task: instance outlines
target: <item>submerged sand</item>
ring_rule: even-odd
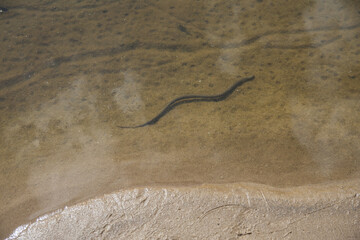
[[[359,1],[285,1],[255,0],[233,1],[150,1],[144,0],[132,1],[94,0],[44,1],[3,0],[0,7],[5,7],[9,10],[0,14],[0,193],[0,238],[5,238],[18,226],[31,222],[43,215],[91,199],[104,202],[112,191],[119,196],[126,196],[136,190],[122,191],[127,189],[151,187],[148,194],[154,197],[153,204],[161,205],[154,196],[165,197],[159,185],[181,196],[196,200],[196,194],[204,194],[199,202],[185,202],[182,208],[195,209],[203,207],[196,217],[214,207],[234,190],[229,190],[227,184],[249,182],[275,187],[279,191],[320,183],[318,190],[327,191],[328,183],[353,181],[355,190],[360,176],[360,33]],[[240,79],[252,75],[256,76],[254,80],[241,86],[223,102],[198,102],[180,105],[168,113],[155,125],[134,129],[122,129],[117,126],[138,125],[152,119],[172,100],[183,95],[215,95],[223,92]],[[195,187],[204,184],[224,184],[227,194],[214,193],[215,199],[212,203],[210,190]],[[292,213],[289,204],[285,214],[306,216],[310,208]],[[251,235],[242,229],[234,232],[244,238],[255,236],[255,229]],[[319,195],[314,191],[304,192],[302,199]],[[335,187],[332,194],[345,193],[344,197],[353,196]],[[349,217],[357,221],[357,212],[349,211]],[[346,217],[348,213],[335,210],[334,214]],[[205,209],[206,198],[213,204]],[[175,204],[177,200],[169,198],[169,205]],[[247,201],[240,193],[238,201]],[[253,193],[264,204],[263,197]],[[236,215],[242,227],[241,219],[240,215]],[[231,205],[224,210],[234,210]],[[327,199],[324,206],[332,201]]]

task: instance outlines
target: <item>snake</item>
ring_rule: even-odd
[[[217,102],[222,101],[229,97],[238,87],[249,81],[253,80],[256,76],[251,76],[243,78],[242,79],[238,81],[225,91],[223,93],[216,95],[187,95],[176,98],[169,103],[160,113],[150,120],[142,124],[133,126],[117,126],[120,128],[139,128],[155,124],[156,123],[169,112],[175,108],[175,107],[180,105],[182,104],[194,102]]]

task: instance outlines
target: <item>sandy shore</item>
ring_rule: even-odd
[[[358,180],[327,184],[322,184],[281,189],[257,184],[236,184],[204,185],[196,187],[161,187],[137,188],[116,192],[59,210],[51,214],[46,215],[31,223],[18,228],[11,238],[16,239],[164,239],[358,239],[360,235],[359,225],[360,215],[360,185]]]

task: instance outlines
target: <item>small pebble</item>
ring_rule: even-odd
[[[8,11],[8,9],[3,7],[0,7],[0,13],[2,13]]]

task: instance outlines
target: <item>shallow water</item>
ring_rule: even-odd
[[[360,1],[268,1],[264,0],[228,1],[81,1],[4,1],[0,4],[9,10],[0,13],[0,58],[0,225],[0,237],[6,237],[16,227],[45,213],[76,202],[116,190],[133,186],[153,184],[169,184],[182,185],[209,183],[254,182],[280,187],[313,184],[360,177]],[[132,126],[142,124],[152,119],[175,98],[185,95],[220,95],[237,81],[252,74],[256,78],[239,87],[225,100],[217,102],[194,102],[177,106],[152,125],[134,129],[122,129],[117,126]]]

